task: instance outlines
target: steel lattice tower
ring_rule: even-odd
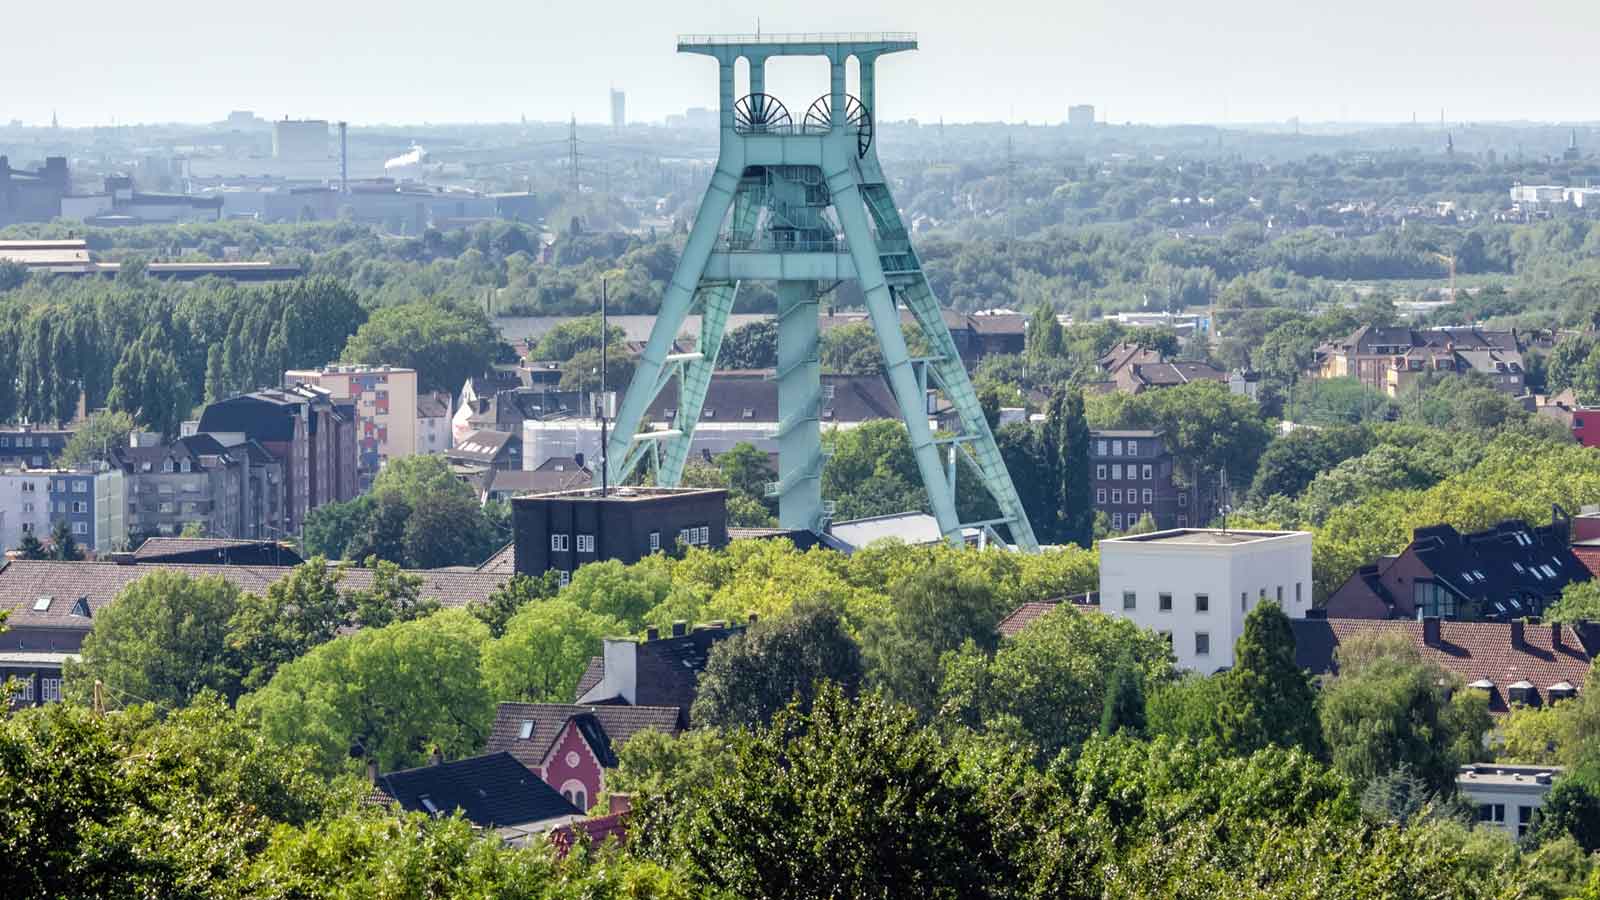
[[[781,527],[821,531],[831,516],[821,498],[821,413],[830,398],[821,383],[818,350],[818,285],[849,279],[858,280],[934,516],[947,540],[959,542],[964,528],[1005,526],[1016,546],[1032,552],[1038,544],[881,170],[874,142],[875,62],[884,54],[917,49],[915,34],[680,35],[678,51],[711,56],[720,68],[720,157],[603,453],[612,483],[619,483],[647,456],[654,457],[659,485],[676,485],[681,478],[740,280],[777,281],[778,308],[779,476],[766,490],[778,498]],[[781,101],[765,93],[764,63],[777,56],[823,56],[831,67],[830,91],[812,103],[798,123]],[[958,454],[968,459],[1001,512],[993,521],[960,522],[955,507],[955,471]],[[674,377],[680,380],[680,399],[671,429],[640,433],[643,413]],[[938,437],[930,427],[926,398],[930,385],[940,390],[958,413],[961,433]],[[901,326],[900,308],[908,309],[932,351],[925,357],[911,357]],[[694,351],[676,354],[673,345],[687,315],[697,310],[703,318]],[[741,57],[749,63],[749,94],[735,98],[735,65]],[[846,93],[846,63],[853,55],[859,66],[859,98]]]

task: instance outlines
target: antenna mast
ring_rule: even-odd
[[[607,455],[607,399],[606,395],[608,339],[608,306],[607,301],[608,289],[607,280],[602,277],[602,285],[600,327],[600,384],[599,388],[600,452],[601,481],[602,497],[607,496],[609,487],[609,471]]]

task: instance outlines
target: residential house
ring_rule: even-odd
[[[510,470],[492,469],[481,476],[481,499],[485,502],[506,502],[516,497],[583,489],[592,485],[594,474],[571,459],[551,458],[532,470]]]
[[[1146,514],[1150,515],[1159,530],[1207,524],[1211,517],[1211,492],[1198,484],[1185,485],[1179,482],[1176,461],[1161,430],[1144,429],[1090,431],[1089,461],[1094,511],[1107,515],[1112,531],[1119,532],[1134,527]]]
[[[1472,328],[1415,329],[1408,327],[1363,326],[1344,339],[1324,344],[1316,350],[1316,375],[1321,378],[1350,377],[1393,397],[1413,381],[1427,373],[1446,372],[1459,373],[1478,372],[1488,377],[1497,388],[1515,397],[1527,393],[1522,359],[1523,345],[1516,331],[1495,331]]]
[[[102,461],[93,465],[67,469],[28,470],[22,477],[46,475],[50,523],[47,530],[53,529],[57,521],[66,521],[75,541],[82,550],[91,556],[107,554],[125,545],[129,537],[126,514],[125,472]],[[5,530],[0,522],[0,534]]]
[[[1556,419],[1570,430],[1575,440],[1587,447],[1600,447],[1600,408],[1585,405],[1579,402],[1573,390],[1569,388],[1551,397],[1541,397],[1536,409],[1538,414]]]
[[[316,369],[290,370],[284,373],[284,385],[306,384],[327,390],[334,402],[355,404],[356,410],[356,427],[359,450],[357,467],[363,491],[370,486],[372,480],[388,459],[405,457],[418,453],[419,404],[417,370],[387,366],[336,365]]]
[[[503,702],[498,705],[497,714],[487,745],[488,752],[507,752],[580,809],[587,809],[606,789],[605,772],[618,766],[616,751],[635,734],[647,730],[675,736],[681,732],[681,709],[669,706],[544,704]]]
[[[576,689],[575,704],[600,706],[669,707],[679,710],[678,728],[683,731],[690,727],[690,711],[697,693],[698,677],[708,663],[711,648],[717,643],[745,631],[745,625],[714,622],[690,629],[684,621],[673,623],[670,634],[663,635],[654,627],[647,628],[645,640],[606,638],[602,656],[592,658]]]
[[[514,431],[477,430],[470,433],[445,452],[446,459],[460,474],[485,472],[491,470],[519,470],[523,468],[523,443],[520,434]]]
[[[1158,351],[1130,343],[1123,343],[1114,347],[1098,361],[1098,367],[1105,382],[1104,390],[1135,394],[1150,390],[1176,386],[1196,381],[1213,381],[1230,385],[1231,390],[1251,397],[1250,383],[1241,373],[1236,387],[1231,385],[1229,373],[1204,361],[1182,360],[1168,360]]]
[[[679,542],[692,546],[719,548],[727,545],[726,489],[630,487],[618,486],[603,494],[601,489],[588,487],[512,499],[517,569],[519,573],[535,576],[552,569],[559,571],[563,585],[582,564],[613,558],[630,564],[661,550],[670,550]]]
[[[450,397],[447,392],[429,392],[418,395],[417,401],[416,452],[420,454],[441,453],[449,449],[452,443]]]
[[[393,804],[408,812],[421,812],[440,819],[458,811],[477,828],[494,832],[509,844],[526,845],[531,837],[583,818],[584,810],[563,797],[507,752],[495,752],[449,762],[438,761],[426,766],[377,775],[374,781],[374,801]]]
[[[54,429],[42,429],[27,425],[0,427],[0,467],[10,467],[47,468],[55,465],[57,457],[73,434],[72,430]]]
[[[1535,625],[1516,620],[1505,622],[1459,622],[1429,616],[1419,620],[1389,620],[1322,618],[1295,619],[1291,623],[1296,643],[1296,665],[1318,676],[1338,673],[1338,648],[1356,635],[1377,634],[1391,635],[1413,646],[1422,658],[1457,676],[1465,686],[1488,692],[1490,713],[1502,715],[1516,705],[1544,706],[1577,696],[1600,646],[1600,623]]]
[[[1227,531],[1176,529],[1100,541],[1099,600],[1102,614],[1122,616],[1169,638],[1178,667],[1207,673],[1232,667],[1235,641],[1243,634],[1245,617],[1259,604],[1273,602],[1292,619],[1305,617],[1312,603],[1312,535],[1301,531]]]
[[[1569,583],[1591,580],[1591,573],[1568,545],[1568,521],[1560,517],[1550,525],[1534,527],[1521,520],[1508,520],[1482,531],[1463,534],[1447,523],[1415,529],[1411,543],[1398,555],[1383,557],[1358,569],[1325,602],[1328,617],[1344,619],[1412,619],[1429,616],[1466,620],[1505,620],[1541,615]]]
[[[1065,605],[1079,612],[1100,612],[1099,592],[1092,591],[1065,597],[1026,602],[1009,613],[998,623],[997,630],[1002,638],[1014,638],[1030,625]]]
[[[1522,840],[1532,828],[1536,812],[1541,808],[1553,783],[1564,771],[1562,767],[1479,763],[1461,767],[1455,783],[1460,795],[1477,809],[1477,820],[1480,827],[1494,827],[1502,830],[1514,840]]]
[[[211,538],[150,537],[133,551],[133,562],[144,565],[165,564],[203,564],[273,566],[295,566],[305,562],[292,546],[273,540],[242,540]]]
[[[8,469],[0,473],[0,551],[13,550],[21,546],[24,539],[30,534],[42,541],[48,539],[51,528],[50,514],[51,508],[49,475],[42,471]]]
[[[0,633],[0,658],[9,659],[24,654],[35,677],[59,677],[62,660],[76,654],[96,617],[128,584],[160,568],[195,577],[220,576],[242,591],[263,595],[272,584],[294,572],[292,565],[252,565],[214,562],[203,564],[165,562],[159,559],[142,562],[135,553],[113,554],[111,560],[78,562],[11,560],[0,567],[0,612],[8,612],[7,631]],[[452,608],[485,601],[510,578],[502,573],[442,569],[407,571],[421,580],[419,595]],[[376,569],[353,568],[346,570],[340,588],[352,592],[370,589]]]

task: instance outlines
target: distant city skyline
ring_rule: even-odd
[[[629,121],[657,121],[690,107],[715,105],[715,73],[709,60],[674,53],[678,32],[754,32],[758,14],[764,31],[914,30],[923,49],[881,63],[878,116],[886,120],[1059,123],[1073,104],[1093,104],[1098,120],[1147,124],[1339,123],[1437,123],[1442,107],[1448,122],[1597,120],[1600,110],[1584,72],[1593,65],[1585,36],[1600,30],[1600,6],[1580,0],[1540,0],[1514,7],[1482,0],[1354,0],[1338,5],[1286,7],[1263,0],[1220,0],[1203,8],[1166,3],[1139,6],[1092,0],[1071,5],[1003,0],[982,5],[881,2],[869,11],[841,0],[816,0],[807,19],[771,4],[615,2],[603,8],[479,0],[430,10],[425,20],[375,0],[320,4],[297,0],[240,9],[176,0],[155,13],[105,0],[88,0],[67,12],[29,3],[9,11],[0,62],[8,90],[0,98],[0,121],[48,126],[54,113],[63,126],[220,121],[232,109],[251,109],[264,118],[342,118],[356,125],[538,121],[610,122],[609,87],[627,92]],[[769,91],[801,109],[827,86],[823,62],[800,60],[769,68]],[[1548,36],[1537,41],[1513,39],[1529,32]]]

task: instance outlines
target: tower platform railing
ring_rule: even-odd
[[[682,45],[782,44],[893,43],[917,42],[916,32],[825,32],[821,33],[702,34],[683,34],[677,36],[677,44]]]

